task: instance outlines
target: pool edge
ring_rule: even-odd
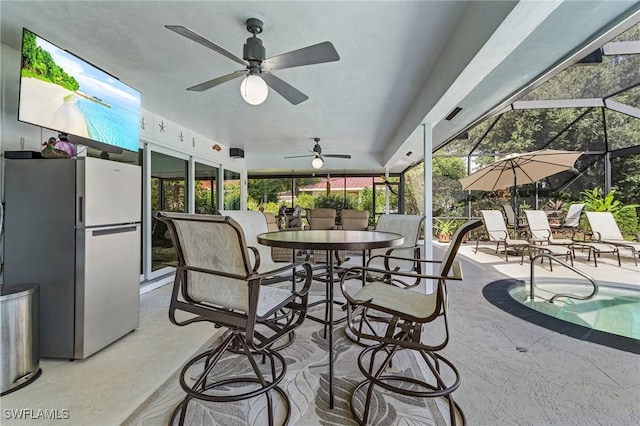
[[[483,287],[482,292],[485,299],[498,308],[521,319],[547,329],[578,339],[598,344],[634,354],[640,354],[640,341],[632,338],[613,334],[593,329],[561,320],[537,311],[518,302],[508,293],[513,287],[524,285],[525,281],[512,278],[508,278],[491,282]]]

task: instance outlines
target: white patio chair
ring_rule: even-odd
[[[364,257],[367,267],[375,269],[394,270],[409,273],[421,273],[421,263],[415,259],[420,259],[420,247],[418,244],[421,230],[425,219],[425,215],[382,214],[379,218],[374,231],[389,232],[399,234],[404,237],[404,243],[396,247],[370,250],[364,253]],[[412,287],[420,283],[419,279],[414,282],[409,283],[399,280],[393,283],[401,287]],[[362,266],[353,262],[346,262],[340,265],[341,269]]]
[[[578,229],[580,224],[580,218],[585,204],[572,204],[569,208],[564,218],[561,223],[557,224],[550,224],[552,230],[558,230],[564,234],[566,231],[570,231],[571,235],[570,236],[572,240],[575,234]]]
[[[506,225],[508,229],[514,229],[514,237],[518,237],[519,234],[521,234],[526,226],[526,222],[522,216],[519,216],[516,221],[516,214],[511,204],[504,204],[502,205],[506,219]]]
[[[505,221],[501,212],[497,210],[481,210],[485,227],[490,241],[496,242],[496,254],[499,251],[500,245],[504,245],[505,260],[508,261],[508,250],[512,247],[516,252],[516,254],[520,253],[521,255],[522,250],[530,245],[529,241],[517,239],[511,239],[509,235]],[[477,254],[479,240],[477,238],[476,243],[475,251]]]
[[[571,239],[560,238],[554,238],[552,230],[545,212],[541,210],[525,210],[524,212],[526,216],[530,233],[530,242],[534,243],[545,243],[551,245],[558,245],[567,246],[572,249],[575,242]]]
[[[283,265],[282,261],[274,259],[272,249],[257,242],[257,235],[271,231],[268,225],[267,218],[263,212],[257,211],[221,210],[221,215],[230,217],[240,225],[243,231],[247,245],[256,249],[249,252],[252,265],[256,273],[263,273],[281,268]],[[292,280],[294,275],[278,275],[265,280],[264,284],[268,284]]]
[[[587,217],[594,237],[598,242],[609,244],[622,248],[626,248],[631,250],[635,265],[638,265],[637,258],[640,253],[640,242],[629,241],[625,240],[613,216],[610,212],[586,212]]]

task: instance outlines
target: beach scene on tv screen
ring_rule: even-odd
[[[23,43],[19,114],[19,120],[58,131],[84,137],[133,151],[138,151],[140,105],[140,96],[139,92],[77,57],[53,45],[25,29]]]

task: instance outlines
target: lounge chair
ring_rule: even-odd
[[[485,227],[490,241],[496,242],[496,254],[499,251],[500,245],[504,245],[505,260],[508,261],[508,249],[513,248],[516,252],[520,252],[530,245],[529,241],[516,239],[511,239],[508,232],[507,227],[501,212],[497,210],[481,210]],[[478,240],[477,238],[475,251],[477,254],[479,238]]]
[[[572,248],[575,242],[571,239],[560,238],[554,238],[553,233],[545,212],[541,210],[525,210],[524,212],[526,216],[530,232],[530,242],[535,243],[545,243],[551,245],[558,245],[567,246]]]
[[[514,229],[514,237],[516,237],[522,232],[524,227],[526,227],[526,224],[522,216],[521,216],[516,219],[516,214],[511,204],[504,204],[502,205],[506,219],[506,225],[508,229]]]
[[[569,208],[564,218],[561,223],[557,224],[550,224],[552,230],[557,230],[563,233],[563,236],[566,231],[570,231],[572,240],[579,227],[580,223],[580,218],[585,204],[572,204]]]
[[[594,237],[598,242],[613,245],[622,248],[626,248],[631,250],[635,265],[638,265],[637,258],[640,253],[640,242],[629,241],[625,240],[613,216],[610,212],[586,212],[587,217]]]

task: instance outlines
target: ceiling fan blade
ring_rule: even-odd
[[[351,159],[351,155],[345,154],[323,154],[324,157],[341,158],[347,159]]]
[[[239,70],[226,75],[207,81],[191,87],[187,88],[188,91],[204,91],[221,84],[234,79],[248,74],[248,70]]]
[[[267,71],[288,68],[328,62],[338,61],[340,58],[336,50],[331,42],[326,41],[315,45],[289,52],[266,59],[262,63],[262,70]]]
[[[285,159],[296,158],[310,157],[314,157],[314,155],[300,155],[296,156],[288,156],[284,157]]]
[[[224,56],[244,66],[248,66],[250,64],[243,59],[203,37],[196,33],[182,26],[172,25],[165,25],[165,29],[166,28],[186,37],[202,45],[211,49]]]
[[[303,93],[297,89],[272,74],[268,73],[261,73],[260,75],[267,84],[270,87],[282,96],[293,105],[296,105],[308,99],[308,96]]]

